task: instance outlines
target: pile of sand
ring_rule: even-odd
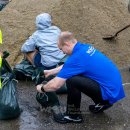
[[[130,23],[130,14],[128,13],[127,6],[128,0],[111,0],[113,1],[107,0],[51,0],[23,0],[21,1],[17,0],[13,0],[0,14],[0,28],[2,29],[4,37],[4,44],[2,45],[2,49],[10,51],[11,55],[8,59],[12,65],[19,61],[22,57],[20,50],[21,46],[28,37],[32,34],[35,29],[35,18],[39,13],[44,12],[49,12],[53,17],[54,23],[59,26],[60,26],[62,30],[67,30],[72,31],[81,42],[88,42],[94,44],[95,47],[111,58],[112,58],[115,63],[120,67],[128,66],[130,63],[130,28],[127,29],[120,33],[115,41],[106,41],[102,40],[102,36],[109,34],[113,34],[117,31]]]

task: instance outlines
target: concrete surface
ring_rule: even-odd
[[[130,85],[128,84],[124,86],[124,87],[126,94],[126,98],[125,98],[117,103],[112,107],[108,110],[101,114],[96,114],[96,115],[89,112],[88,107],[92,102],[87,96],[83,95],[82,98],[82,103],[81,108],[83,115],[84,123],[80,124],[59,124],[53,121],[52,116],[49,110],[43,111],[42,112],[38,110],[39,106],[40,105],[36,102],[35,97],[36,93],[34,84],[31,82],[24,81],[26,82],[19,82],[18,85],[18,95],[20,107],[24,110],[23,111],[18,119],[12,120],[0,121],[0,130],[130,130]],[[130,73],[127,67],[123,69],[121,69],[121,71],[123,79],[123,83],[127,83],[130,82]],[[66,95],[59,95],[60,102],[63,107],[66,105]]]

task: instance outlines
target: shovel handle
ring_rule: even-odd
[[[126,29],[126,28],[130,27],[130,24],[126,26],[121,29],[115,33],[115,36],[119,35],[117,34],[119,33]]]

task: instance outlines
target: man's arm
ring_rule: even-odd
[[[51,80],[45,85],[44,86],[42,84],[35,86],[37,87],[37,91],[41,93],[44,92],[41,90],[42,86],[43,86],[44,91],[47,92],[56,91],[58,89],[63,85],[64,85],[64,84],[66,81],[67,80],[62,78],[56,77],[55,78]]]
[[[31,52],[35,51],[36,45],[35,47],[36,42],[35,41],[35,37],[33,35],[29,37],[22,46],[21,48],[21,52],[25,53],[30,52]]]
[[[62,68],[64,66],[62,65],[58,67],[50,70],[44,70],[44,74],[46,78],[52,75],[56,75]]]

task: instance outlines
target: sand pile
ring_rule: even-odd
[[[32,33],[35,29],[35,16],[42,12],[47,12],[52,14],[53,18],[55,24],[61,27],[62,30],[67,30],[72,31],[81,42],[88,42],[94,44],[94,46],[111,58],[112,58],[115,63],[120,67],[129,66],[130,62],[130,27],[118,35],[116,41],[110,41],[112,42],[102,40],[102,37],[107,34],[112,34],[125,26],[130,23],[130,15],[127,10],[127,4],[128,0],[112,0],[114,1],[106,0],[72,0],[36,0],[38,1],[32,0],[23,0],[21,1],[17,0],[13,0],[0,14],[0,28],[2,29],[4,37],[4,44],[2,45],[2,49],[10,51],[11,55],[8,59],[12,65],[19,61],[22,57],[20,50],[21,46],[24,42]]]

